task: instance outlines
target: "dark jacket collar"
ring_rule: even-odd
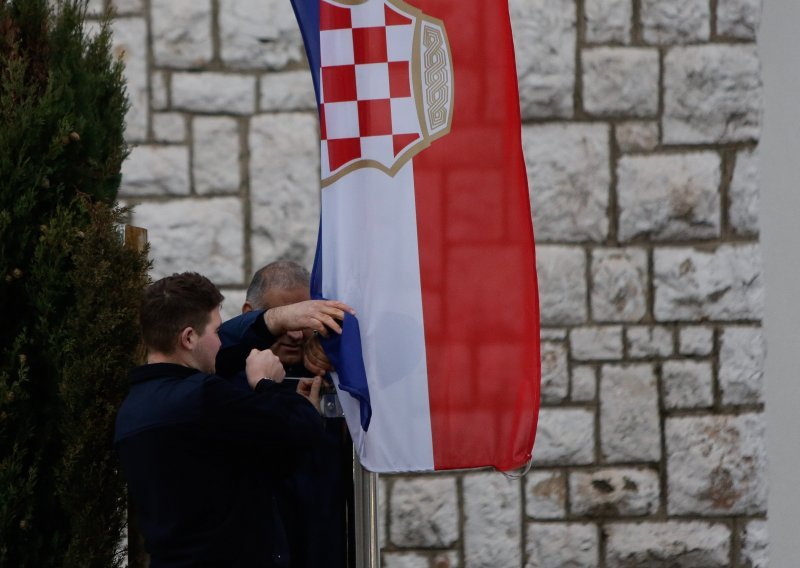
[[[154,379],[171,377],[180,378],[185,378],[200,373],[202,371],[181,365],[172,363],[154,363],[140,366],[131,370],[129,374],[130,381],[134,384]]]

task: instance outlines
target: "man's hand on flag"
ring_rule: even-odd
[[[310,300],[269,309],[265,312],[264,316],[267,327],[273,335],[278,336],[290,331],[310,329],[327,338],[330,329],[340,335],[342,331],[339,322],[343,321],[345,312],[355,315],[355,310],[343,302],[332,300]]]

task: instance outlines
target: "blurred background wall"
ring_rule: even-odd
[[[767,566],[767,464],[764,399],[764,278],[759,228],[772,225],[771,218],[759,217],[759,160],[763,95],[757,34],[761,12],[760,0],[510,0],[518,62],[525,151],[536,235],[542,316],[543,405],[532,473],[517,482],[491,472],[381,476],[383,562],[387,568],[614,566]],[[127,138],[135,146],[124,168],[122,197],[134,207],[133,222],[150,230],[155,277],[189,269],[203,272],[223,288],[227,316],[238,312],[251,271],[280,256],[312,264],[318,220],[318,138],[313,91],[289,0],[115,0],[115,41],[126,62],[130,99]],[[780,232],[774,250],[786,251],[787,236]],[[103,0],[90,2],[95,15],[106,7]],[[794,190],[783,180],[776,192]]]

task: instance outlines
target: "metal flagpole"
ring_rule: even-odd
[[[370,472],[363,468],[354,449],[353,469],[354,477],[354,500],[355,548],[356,568],[380,568],[378,533],[377,529],[378,523],[378,474]]]

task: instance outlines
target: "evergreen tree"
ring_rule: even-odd
[[[120,543],[125,511],[124,487],[112,452],[113,419],[127,388],[126,371],[135,364],[137,341],[136,310],[148,267],[145,255],[125,248],[118,228],[124,212],[115,206],[122,162],[126,155],[123,133],[127,105],[121,63],[112,58],[108,22],[102,24],[100,32],[90,38],[84,34],[85,3],[78,0],[0,0],[0,315],[0,567],[35,566],[116,566],[121,562]]]

